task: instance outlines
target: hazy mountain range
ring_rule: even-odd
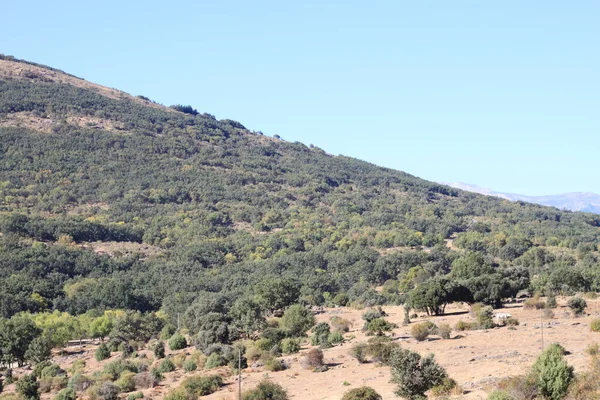
[[[491,189],[486,188],[461,182],[445,183],[455,188],[491,196],[501,197],[513,201],[522,201],[555,207],[559,209],[565,209],[573,211],[580,211],[600,214],[600,194],[588,192],[578,192],[541,196],[530,196],[518,194],[498,192]]]

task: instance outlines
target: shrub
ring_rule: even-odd
[[[54,400],[76,400],[76,392],[71,388],[66,388],[61,390],[60,390],[54,398]]]
[[[477,322],[478,327],[481,329],[489,329],[494,327],[495,325],[493,321],[493,308],[490,306],[482,306],[477,311],[475,315]]]
[[[281,320],[281,326],[286,331],[288,336],[295,337],[304,336],[306,332],[315,324],[315,320],[314,316],[310,310],[303,306],[298,304],[296,304],[289,307],[285,312]]]
[[[384,332],[388,332],[397,326],[394,324],[389,322],[382,318],[377,318],[368,322],[366,328],[368,335],[372,335],[383,336]]]
[[[373,361],[388,365],[390,360],[392,354],[394,350],[400,347],[398,343],[392,341],[387,338],[383,337],[377,337],[369,340],[366,351],[372,357]]]
[[[307,352],[302,360],[302,366],[305,368],[317,368],[323,366],[323,354],[322,350],[318,349],[312,349]]]
[[[68,378],[66,374],[64,375],[60,375],[53,378],[52,379],[51,386],[52,390],[57,391],[61,390],[67,387],[68,383]]]
[[[136,392],[138,393],[133,393],[127,396],[127,400],[135,400],[144,398],[144,394],[141,392]]]
[[[187,378],[182,382],[181,387],[186,393],[196,396],[205,396],[215,392],[223,385],[223,380],[221,376],[215,375],[211,375],[209,376],[196,376]]]
[[[346,319],[342,318],[338,316],[333,316],[330,321],[330,324],[334,331],[347,332],[348,332],[352,324]]]
[[[425,398],[425,392],[434,387],[442,384],[447,375],[446,371],[436,363],[432,354],[422,358],[418,353],[399,348],[394,351],[390,359],[391,373],[392,377],[391,382],[398,384],[398,388],[395,393],[401,397],[406,397],[410,399]]]
[[[344,342],[344,338],[343,334],[339,331],[335,331],[331,333],[330,334],[328,338],[328,342],[332,344],[339,344]]]
[[[556,296],[552,293],[547,297],[546,302],[546,308],[552,309],[557,307],[557,305]]]
[[[200,368],[200,369],[205,367],[206,359],[207,357],[200,351],[194,351],[190,356],[190,360],[196,363],[198,368]]]
[[[269,371],[274,372],[281,371],[286,369],[286,365],[280,360],[276,358],[270,358],[266,360],[264,365],[266,370]]]
[[[16,390],[18,394],[22,397],[27,400],[37,400],[40,398],[39,391],[39,384],[36,377],[32,374],[29,374],[22,377],[17,381],[16,386]]]
[[[447,377],[442,380],[442,383],[431,388],[431,392],[434,397],[447,396],[458,390],[458,386],[455,380]]]
[[[585,352],[591,356],[595,356],[599,354],[600,352],[600,347],[598,343],[590,343],[586,349]]]
[[[541,300],[539,295],[537,293],[535,296],[525,301],[523,304],[524,309],[542,309],[546,307],[546,303],[542,300]]]
[[[555,315],[551,308],[544,308],[542,312],[542,318],[547,319],[553,319]]]
[[[477,328],[477,323],[470,322],[466,322],[461,320],[459,320],[455,326],[455,330],[458,331],[460,331],[473,330]]]
[[[584,296],[586,296],[584,297],[591,300],[599,298],[598,297],[598,294],[596,292],[590,291],[592,292],[586,292]]]
[[[170,358],[165,358],[160,364],[158,368],[158,371],[163,374],[175,371],[176,368],[174,363],[173,362]]]
[[[196,370],[197,370],[198,367],[196,363],[192,360],[188,360],[184,362],[183,367],[185,372],[192,372]]]
[[[177,330],[175,326],[171,324],[166,324],[162,329],[160,333],[159,338],[162,340],[167,340],[173,336],[176,332]]]
[[[283,353],[288,354],[293,354],[299,352],[301,348],[300,341],[297,339],[290,338],[286,338],[281,341],[281,349]]]
[[[86,361],[82,359],[79,359],[74,362],[69,370],[70,373],[74,375],[79,374],[83,372],[86,366]]]
[[[411,328],[411,336],[417,340],[419,342],[424,341],[431,334],[432,330],[431,323],[426,322],[422,322],[414,325]]]
[[[280,385],[276,383],[266,380],[262,380],[254,389],[247,391],[243,394],[243,400],[288,400],[288,396],[286,390]]]
[[[144,389],[151,388],[157,385],[158,381],[154,375],[150,372],[142,372],[135,375],[133,379],[134,380],[135,388],[140,389]]]
[[[106,359],[110,358],[111,354],[110,350],[106,344],[105,343],[101,343],[95,352],[95,359],[98,361],[102,361]]]
[[[595,319],[591,321],[590,326],[591,331],[595,332],[599,332],[600,330],[600,319]]]
[[[436,329],[437,334],[443,339],[450,339],[451,335],[452,329],[450,325],[446,323],[439,323]]]
[[[86,390],[92,386],[93,385],[93,381],[86,376],[85,375],[77,374],[79,375],[75,375],[68,381],[68,386],[77,392],[82,392]]]
[[[115,381],[115,384],[120,388],[118,389],[122,392],[130,392],[136,389],[135,383],[134,379],[135,375],[133,372],[128,371],[124,371],[121,375],[118,380]]]
[[[549,346],[537,359],[532,368],[533,373],[536,378],[537,386],[539,393],[546,398],[555,400],[563,398],[566,394],[570,384],[574,377],[573,368],[568,365],[564,359],[564,348],[561,346]]]
[[[574,297],[567,302],[567,305],[572,311],[575,316],[579,316],[582,315],[587,307],[587,302],[583,299],[578,297]]]
[[[183,353],[176,355],[172,358],[172,360],[177,369],[178,368],[182,368],[187,356]]]
[[[152,368],[150,372],[150,374],[154,380],[156,382],[160,382],[164,379],[164,375],[156,368]]]
[[[321,322],[314,327],[313,331],[313,335],[311,338],[311,344],[314,346],[331,347],[331,346],[328,340],[330,332],[330,325],[324,322]]]
[[[152,350],[154,354],[157,359],[161,359],[165,357],[165,346],[163,341],[159,340],[153,345]]]
[[[32,372],[37,378],[41,378],[41,373],[43,369],[53,364],[51,360],[46,360],[39,363],[38,363],[33,367]],[[6,370],[5,373],[10,371],[11,374],[13,370]],[[6,375],[4,379],[7,379]]]
[[[137,366],[131,362],[126,360],[116,360],[105,365],[103,372],[110,376],[112,380],[116,380],[120,375],[123,371],[127,370],[133,372],[138,372]]]
[[[350,352],[351,357],[355,358],[359,363],[363,363],[366,361],[367,351],[367,345],[364,343],[356,343],[351,347]]]
[[[188,346],[187,341],[184,336],[179,333],[176,333],[169,339],[168,344],[170,349],[173,350],[179,350],[187,347]]]
[[[373,388],[366,386],[353,389],[347,392],[343,395],[342,400],[382,400],[382,398]]]
[[[499,390],[495,390],[488,396],[488,400],[514,400],[514,397],[513,397],[506,392],[504,391]]]
[[[119,389],[116,385],[109,382],[104,382],[100,387],[98,390],[98,394],[101,399],[104,400],[116,400],[118,399]]]
[[[227,361],[221,354],[217,353],[212,353],[206,360],[205,366],[207,369],[211,369],[226,365],[227,365]]]
[[[519,321],[517,318],[513,317],[510,317],[505,320],[505,324],[508,326],[517,326],[519,325]]]

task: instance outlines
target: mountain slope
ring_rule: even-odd
[[[78,314],[96,308],[161,309],[172,318],[203,296],[222,296],[228,308],[236,299],[264,295],[265,291],[283,288],[279,293],[291,293],[289,300],[320,304],[335,301],[374,304],[399,301],[398,294],[415,286],[415,267],[423,278],[447,273],[462,259],[508,273],[518,266],[532,273],[551,273],[553,265],[596,265],[600,217],[473,194],[347,157],[330,155],[316,147],[270,138],[246,129],[239,122],[196,113],[192,108],[171,108],[95,85],[52,69],[3,57],[0,72],[0,250],[4,256],[0,261],[1,312],[5,317],[19,311],[55,308]],[[391,289],[381,296],[372,287],[390,281]],[[480,253],[484,258],[471,258],[469,251]],[[445,245],[454,239],[452,249]]]
[[[600,213],[600,194],[585,192],[577,192],[554,195],[538,196],[530,196],[518,194],[498,192],[485,188],[460,182],[450,183],[448,185],[455,188],[482,194],[499,197],[513,201],[521,201],[543,205],[574,211],[578,211],[596,213]]]

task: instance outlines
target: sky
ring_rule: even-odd
[[[185,1],[34,1],[5,1],[0,29],[0,53],[56,67],[90,81],[149,98],[163,104],[189,104],[200,111],[242,122],[247,128],[320,147],[331,154],[343,154],[440,182],[467,182],[500,191],[536,195],[581,191],[600,192],[599,166],[600,136],[600,2],[596,1],[373,1]]]

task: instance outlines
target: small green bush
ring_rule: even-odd
[[[446,323],[441,323],[437,325],[436,332],[441,338],[446,340],[450,339],[451,335],[452,329],[450,325]]]
[[[128,371],[124,371],[120,376],[115,382],[115,383],[119,388],[120,392],[130,392],[136,389],[134,378],[135,377],[135,373]]]
[[[347,392],[343,395],[342,400],[382,400],[382,398],[373,388],[366,386],[353,389]]]
[[[367,353],[371,356],[373,361],[381,363],[385,365],[389,363],[392,354],[394,350],[401,346],[397,343],[392,341],[386,337],[376,337],[369,340],[366,349]]]
[[[455,326],[455,330],[458,331],[462,331],[473,330],[477,328],[477,323],[471,322],[467,322],[460,320],[459,320]]]
[[[508,326],[517,326],[519,325],[519,321],[517,318],[513,317],[510,317],[505,320],[505,324]]]
[[[351,322],[346,319],[342,318],[338,316],[333,316],[330,321],[330,324],[334,331],[347,332],[348,332],[351,326],[352,326]]]
[[[187,393],[194,396],[205,396],[215,392],[223,385],[223,380],[221,376],[216,375],[212,375],[208,376],[197,376],[186,378],[179,387]]]
[[[102,361],[106,359],[110,358],[111,354],[110,350],[106,344],[105,343],[101,343],[95,352],[95,359],[98,361]]]
[[[207,369],[211,369],[226,365],[227,365],[227,361],[221,354],[217,353],[212,353],[206,360],[205,366]]]
[[[152,350],[154,354],[157,359],[161,359],[165,357],[165,346],[163,341],[159,340],[153,345]]]
[[[280,360],[276,358],[270,358],[266,360],[264,364],[264,368],[268,371],[274,372],[281,371],[286,369],[286,365]]]
[[[284,354],[293,354],[299,352],[301,348],[300,341],[299,339],[290,338],[286,338],[281,341],[281,349]]]
[[[93,385],[93,381],[85,375],[78,374],[73,376],[72,376],[68,383],[68,387],[71,388],[77,392],[82,392],[86,390],[92,386]]]
[[[355,343],[350,349],[350,353],[351,357],[355,358],[359,363],[363,363],[366,362],[368,352],[367,349],[368,346],[364,343]]]
[[[40,378],[44,379],[45,378],[50,378],[55,377],[59,375],[65,375],[66,373],[65,371],[60,368],[57,364],[52,364],[43,368],[40,374]]]
[[[572,311],[575,316],[579,316],[582,315],[587,307],[587,302],[583,299],[578,297],[574,297],[567,302],[567,305]]]
[[[197,370],[198,367],[196,363],[192,360],[188,360],[184,362],[183,367],[185,372],[191,372]]]
[[[76,392],[71,388],[66,388],[61,390],[60,390],[54,398],[54,400],[76,400],[77,396],[76,397]]]
[[[564,358],[564,348],[559,345],[553,344],[543,351],[534,364],[532,368],[533,373],[536,378],[537,386],[539,392],[544,398],[556,400],[561,399],[566,395],[570,384],[574,377],[573,368],[568,365]]]
[[[426,340],[428,337],[432,332],[432,328],[431,323],[425,322],[421,322],[423,323],[414,324],[411,328],[411,336],[419,342]]]
[[[302,366],[305,368],[317,368],[323,366],[323,354],[322,350],[318,349],[310,349],[305,355],[302,360]]]
[[[127,400],[135,400],[144,398],[144,394],[141,392],[135,392],[137,393],[133,393],[127,396]]]
[[[175,326],[171,324],[166,324],[162,329],[160,333],[159,338],[162,340],[167,340],[171,338],[176,332],[177,330]]]
[[[331,332],[328,338],[328,342],[332,344],[339,344],[344,342],[344,338],[343,334],[339,331],[333,331],[335,332]]]
[[[590,343],[587,347],[585,351],[586,351],[586,353],[593,357],[598,355],[599,353],[600,355],[600,348],[599,344],[595,342],[596,343]]]
[[[552,309],[557,307],[556,295],[555,297],[555,295],[551,293],[547,298],[546,301],[546,308]]]
[[[452,392],[457,390],[458,386],[456,381],[446,376],[441,383],[431,388],[431,393],[434,397],[449,396]]]
[[[172,350],[179,350],[187,347],[187,341],[184,336],[179,333],[175,333],[168,341],[169,347]]]
[[[506,392],[501,390],[495,390],[488,396],[488,400],[514,400],[514,397],[510,395]]]
[[[384,332],[388,332],[397,326],[394,324],[389,322],[382,318],[377,318],[368,322],[366,328],[367,334],[372,335],[383,336]]]
[[[170,358],[165,358],[160,364],[158,368],[158,371],[163,374],[175,371],[176,368],[174,363],[173,362]]]
[[[276,383],[266,380],[262,380],[254,389],[247,391],[243,394],[243,400],[288,400],[288,396],[286,390],[280,385]]]
[[[16,386],[16,390],[18,394],[22,397],[27,400],[37,400],[40,398],[39,389],[39,383],[36,378],[33,374],[29,374],[22,377],[17,381]]]
[[[590,326],[591,331],[596,332],[600,332],[600,319],[595,319],[591,321]]]

